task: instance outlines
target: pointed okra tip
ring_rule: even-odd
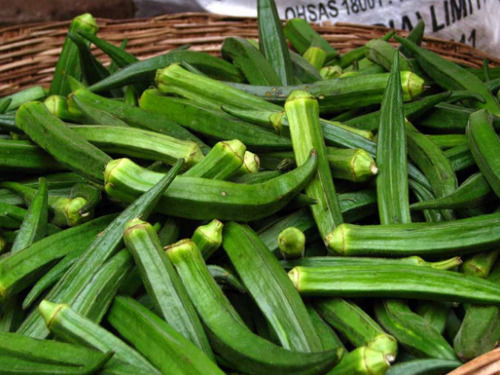
[[[346,239],[348,234],[350,230],[351,225],[343,223],[338,226],[331,232],[325,237],[325,243],[328,249],[340,255],[346,255]]]
[[[53,303],[49,301],[45,300],[42,300],[38,308],[40,313],[44,319],[47,327],[49,328],[52,323],[56,318],[58,313],[62,310],[68,307],[66,304],[61,304]]]

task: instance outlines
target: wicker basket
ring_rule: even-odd
[[[169,50],[189,43],[193,50],[203,51],[218,55],[224,38],[228,36],[238,36],[248,38],[258,38],[256,19],[212,15],[203,13],[183,13],[152,18],[121,20],[97,19],[99,27],[99,36],[112,43],[119,44],[125,37],[128,39],[127,50],[141,59],[161,54]],[[49,86],[57,59],[69,25],[69,21],[62,22],[37,23],[0,28],[0,96],[6,95],[27,87],[35,85]],[[382,27],[366,26],[342,23],[331,25],[315,26],[325,39],[342,53],[362,45],[371,39],[380,37],[390,29]],[[500,66],[500,60],[463,44],[425,36],[422,45],[448,59],[467,66],[481,67],[484,59],[488,59],[491,66]],[[500,374],[500,348],[481,356],[453,371],[450,375],[489,375]],[[99,50],[94,51],[106,64],[110,60]],[[398,33],[403,36],[407,33],[402,31]]]
[[[182,45],[190,44],[193,50],[204,51],[218,55],[223,39],[228,36],[239,36],[247,38],[258,38],[256,19],[221,16],[202,13],[184,13],[144,19],[117,20],[97,19],[100,29],[98,35],[108,41],[118,44],[126,37],[128,41],[127,50],[140,58],[145,58],[164,53],[169,50]],[[0,28],[0,96],[14,92],[25,87],[37,84],[48,86],[70,21],[63,22],[39,23]],[[341,53],[364,44],[369,40],[381,36],[389,30],[383,27],[365,26],[339,23],[334,25],[315,26],[317,30]],[[423,45],[449,59],[462,64],[477,67],[481,67],[483,59],[487,58],[493,66],[500,65],[500,60],[489,56],[480,51],[460,43],[446,41],[425,36]],[[97,50],[97,55],[107,62],[107,57]]]

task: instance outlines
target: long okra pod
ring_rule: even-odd
[[[322,351],[321,343],[307,312],[304,304],[284,271],[276,259],[259,239],[256,233],[249,227],[243,226],[234,222],[225,223],[223,234],[223,247],[247,289],[260,308],[279,338],[284,348],[302,352],[309,352]]]
[[[289,271],[289,275],[299,292],[303,295],[350,297],[415,298],[420,299],[498,304],[500,300],[500,291],[495,283],[449,271],[438,270],[426,267],[405,265],[347,265],[343,266],[317,267],[296,267]]]
[[[208,357],[212,358],[213,354],[200,321],[183,285],[177,275],[169,259],[163,251],[156,233],[150,224],[139,219],[134,219],[127,223],[125,229],[124,240],[128,250],[132,254],[137,265],[144,285],[155,306],[161,313],[165,321],[173,328],[205,352]]]
[[[294,91],[287,100],[285,107],[290,126],[290,131],[296,164],[300,165],[306,162],[308,156],[312,149],[316,149],[318,154],[318,166],[316,174],[313,179],[306,188],[306,194],[310,197],[316,199],[317,203],[311,207],[312,213],[319,231],[324,241],[326,241],[328,235],[339,225],[343,222],[342,216],[337,198],[329,165],[326,153],[326,147],[322,138],[321,129],[319,122],[319,110],[317,101],[308,93],[301,91]]]

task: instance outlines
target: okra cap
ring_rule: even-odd
[[[410,101],[419,96],[420,96],[424,89],[424,80],[420,77],[414,73],[410,71],[401,71],[401,83],[403,91],[403,95],[404,101]]]
[[[53,303],[44,299],[40,303],[38,308],[40,313],[44,319],[47,327],[50,328],[51,323],[57,318],[57,314],[62,310],[68,307],[68,305],[66,304],[61,304]]]
[[[343,223],[338,226],[330,233],[326,236],[325,241],[328,249],[333,251],[341,255],[346,255],[346,239],[348,234],[350,230],[353,225]]]
[[[96,21],[94,17],[89,13],[84,13],[80,15],[79,15],[74,18],[73,19],[71,23],[70,30],[74,28],[91,33],[95,34],[98,30],[98,26]]]
[[[303,256],[306,241],[306,237],[302,231],[295,227],[288,227],[279,233],[278,238],[278,246],[284,258],[287,259],[297,258]]]

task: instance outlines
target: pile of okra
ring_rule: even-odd
[[[72,19],[49,90],[37,86],[0,98],[0,374],[103,374],[114,375],[203,374],[441,375],[494,348],[500,337],[500,208],[500,108],[498,98],[500,68],[467,68],[420,47],[425,24],[420,23],[404,39],[393,32],[341,55],[302,18],[281,24],[273,0],[258,0],[259,41],[226,37],[219,57],[182,47],[141,61],[126,51],[126,39],[119,47],[97,37],[97,22],[87,13]],[[100,48],[112,61],[105,67],[94,53]]]

